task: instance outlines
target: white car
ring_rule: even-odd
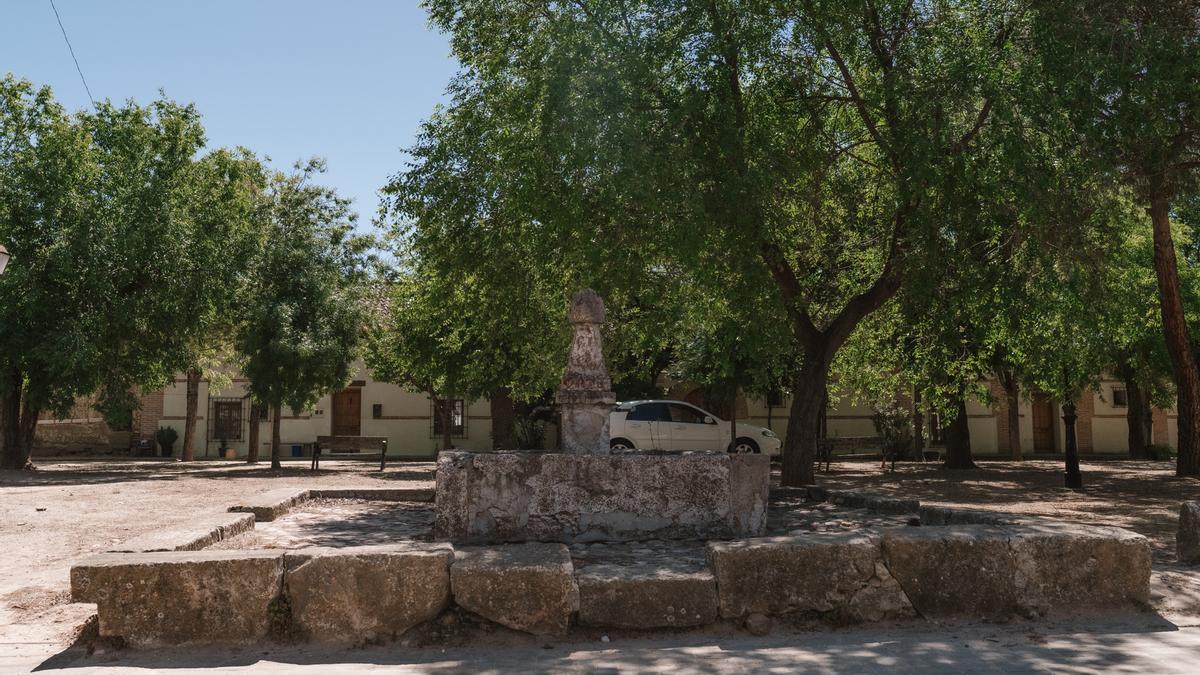
[[[618,403],[610,414],[610,436],[612,449],[730,451],[740,453],[764,453],[778,456],[781,445],[779,437],[770,429],[738,422],[736,442],[730,450],[730,422],[683,401],[669,400],[639,400]]]

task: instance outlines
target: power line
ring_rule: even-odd
[[[53,0],[49,0],[61,31],[84,87],[94,109],[96,106],[94,98],[87,83],[68,36],[58,11]]]

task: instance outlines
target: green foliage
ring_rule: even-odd
[[[165,451],[169,451],[178,439],[178,432],[172,427],[160,427],[155,433],[155,440]]]
[[[1158,461],[1173,461],[1177,456],[1177,450],[1169,445],[1155,444],[1148,447],[1151,459]]]
[[[884,455],[893,457],[898,456],[911,449],[913,440],[912,433],[912,416],[907,407],[890,402],[873,405],[872,423],[877,434],[882,440]]]
[[[320,161],[311,160],[290,174],[276,173],[269,181],[269,226],[260,257],[253,264],[253,274],[241,308],[246,320],[237,340],[253,399],[260,404],[302,410],[310,408],[322,395],[345,386],[351,380],[351,364],[359,354],[366,315],[365,271],[371,241],[353,234],[354,215],[350,212],[348,201],[337,196],[332,189],[310,183],[325,168]]]

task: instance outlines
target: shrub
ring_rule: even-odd
[[[155,434],[155,439],[163,449],[166,452],[170,451],[178,438],[178,433],[173,427],[160,427]]]
[[[911,414],[908,409],[893,402],[873,405],[874,413],[872,417],[872,422],[877,434],[880,438],[884,456],[888,458],[896,458],[904,456],[911,448],[913,439]]]
[[[1154,444],[1148,448],[1150,456],[1153,460],[1160,461],[1166,461],[1173,460],[1177,455],[1176,449],[1164,444]]]

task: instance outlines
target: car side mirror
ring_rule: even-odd
[[[705,416],[704,421],[705,424],[716,424],[716,423],[715,419],[711,416]]]

